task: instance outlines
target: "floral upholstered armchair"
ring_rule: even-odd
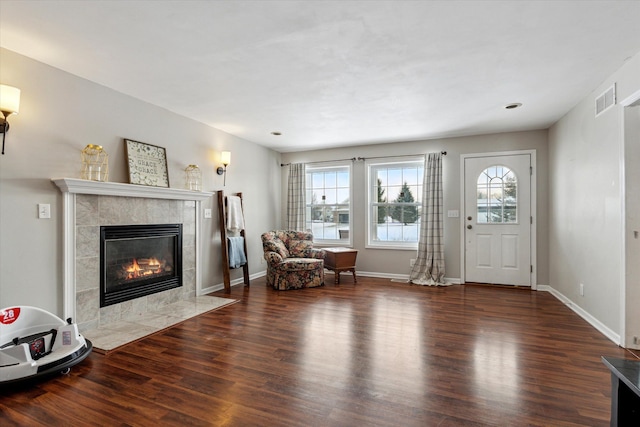
[[[267,262],[267,284],[278,290],[283,290],[322,286],[324,282],[324,250],[313,248],[313,234],[308,232],[276,230],[264,233],[261,237],[263,243],[264,257]]]

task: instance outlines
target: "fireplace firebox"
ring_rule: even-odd
[[[182,286],[182,224],[153,224],[149,225],[100,226],[100,306],[103,307]]]

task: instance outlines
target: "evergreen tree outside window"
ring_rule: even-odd
[[[407,183],[405,182],[402,187],[400,193],[395,201],[396,207],[394,208],[392,217],[393,219],[406,225],[417,222],[418,218],[418,209],[415,205],[415,200]]]
[[[419,228],[422,205],[422,186],[424,170],[424,157],[392,159],[381,162],[368,161],[367,166],[369,187],[368,194],[368,247],[379,247],[416,248],[419,235]]]
[[[385,191],[382,187],[382,182],[379,177],[377,180],[377,202],[381,203],[378,207],[377,223],[384,223],[387,216],[388,216],[387,207],[383,204],[387,202],[385,195]]]

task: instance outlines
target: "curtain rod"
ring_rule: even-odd
[[[327,160],[323,161],[319,161],[309,162],[310,163],[323,163],[343,161],[348,161],[346,160],[355,161],[363,161],[367,159],[376,159],[394,157],[414,157],[424,155],[424,154],[413,154],[394,156],[388,156],[366,157],[368,158],[362,157],[357,157],[346,159]],[[292,163],[281,163],[280,166],[282,167],[290,165]],[[447,151],[441,151],[441,154],[445,156],[447,155]]]
[[[320,163],[336,162],[341,161],[356,161],[360,159],[361,158],[352,157],[354,158],[344,159],[328,160],[322,161],[318,161],[308,162],[311,163],[315,163],[313,164]],[[281,163],[280,165],[281,167],[288,166],[292,163],[287,163],[285,164]]]
[[[424,153],[420,154],[409,154],[405,155],[389,156],[384,156],[364,157],[358,157],[357,160],[377,159],[393,157],[412,157],[423,156],[426,154]],[[448,152],[444,151],[441,151],[441,154],[446,156]]]

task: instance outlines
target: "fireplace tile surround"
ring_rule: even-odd
[[[64,287],[65,317],[72,317],[82,331],[130,320],[151,312],[155,312],[170,304],[191,299],[199,295],[200,277],[197,269],[199,256],[198,239],[200,202],[213,193],[143,187],[127,184],[103,183],[65,178],[53,181],[61,190],[65,198],[64,208],[65,226],[65,282]],[[137,225],[163,223],[183,223],[183,286],[132,300],[100,308],[99,294],[100,278],[100,225]]]
[[[81,327],[93,328],[122,320],[126,320],[149,311],[157,311],[160,307],[185,299],[195,297],[196,293],[195,282],[195,203],[191,201],[147,199],[140,199],[125,197],[86,195],[79,195],[76,199],[76,321]],[[121,225],[156,224],[159,223],[183,223],[183,286],[170,290],[101,308],[99,309],[100,225]]]

